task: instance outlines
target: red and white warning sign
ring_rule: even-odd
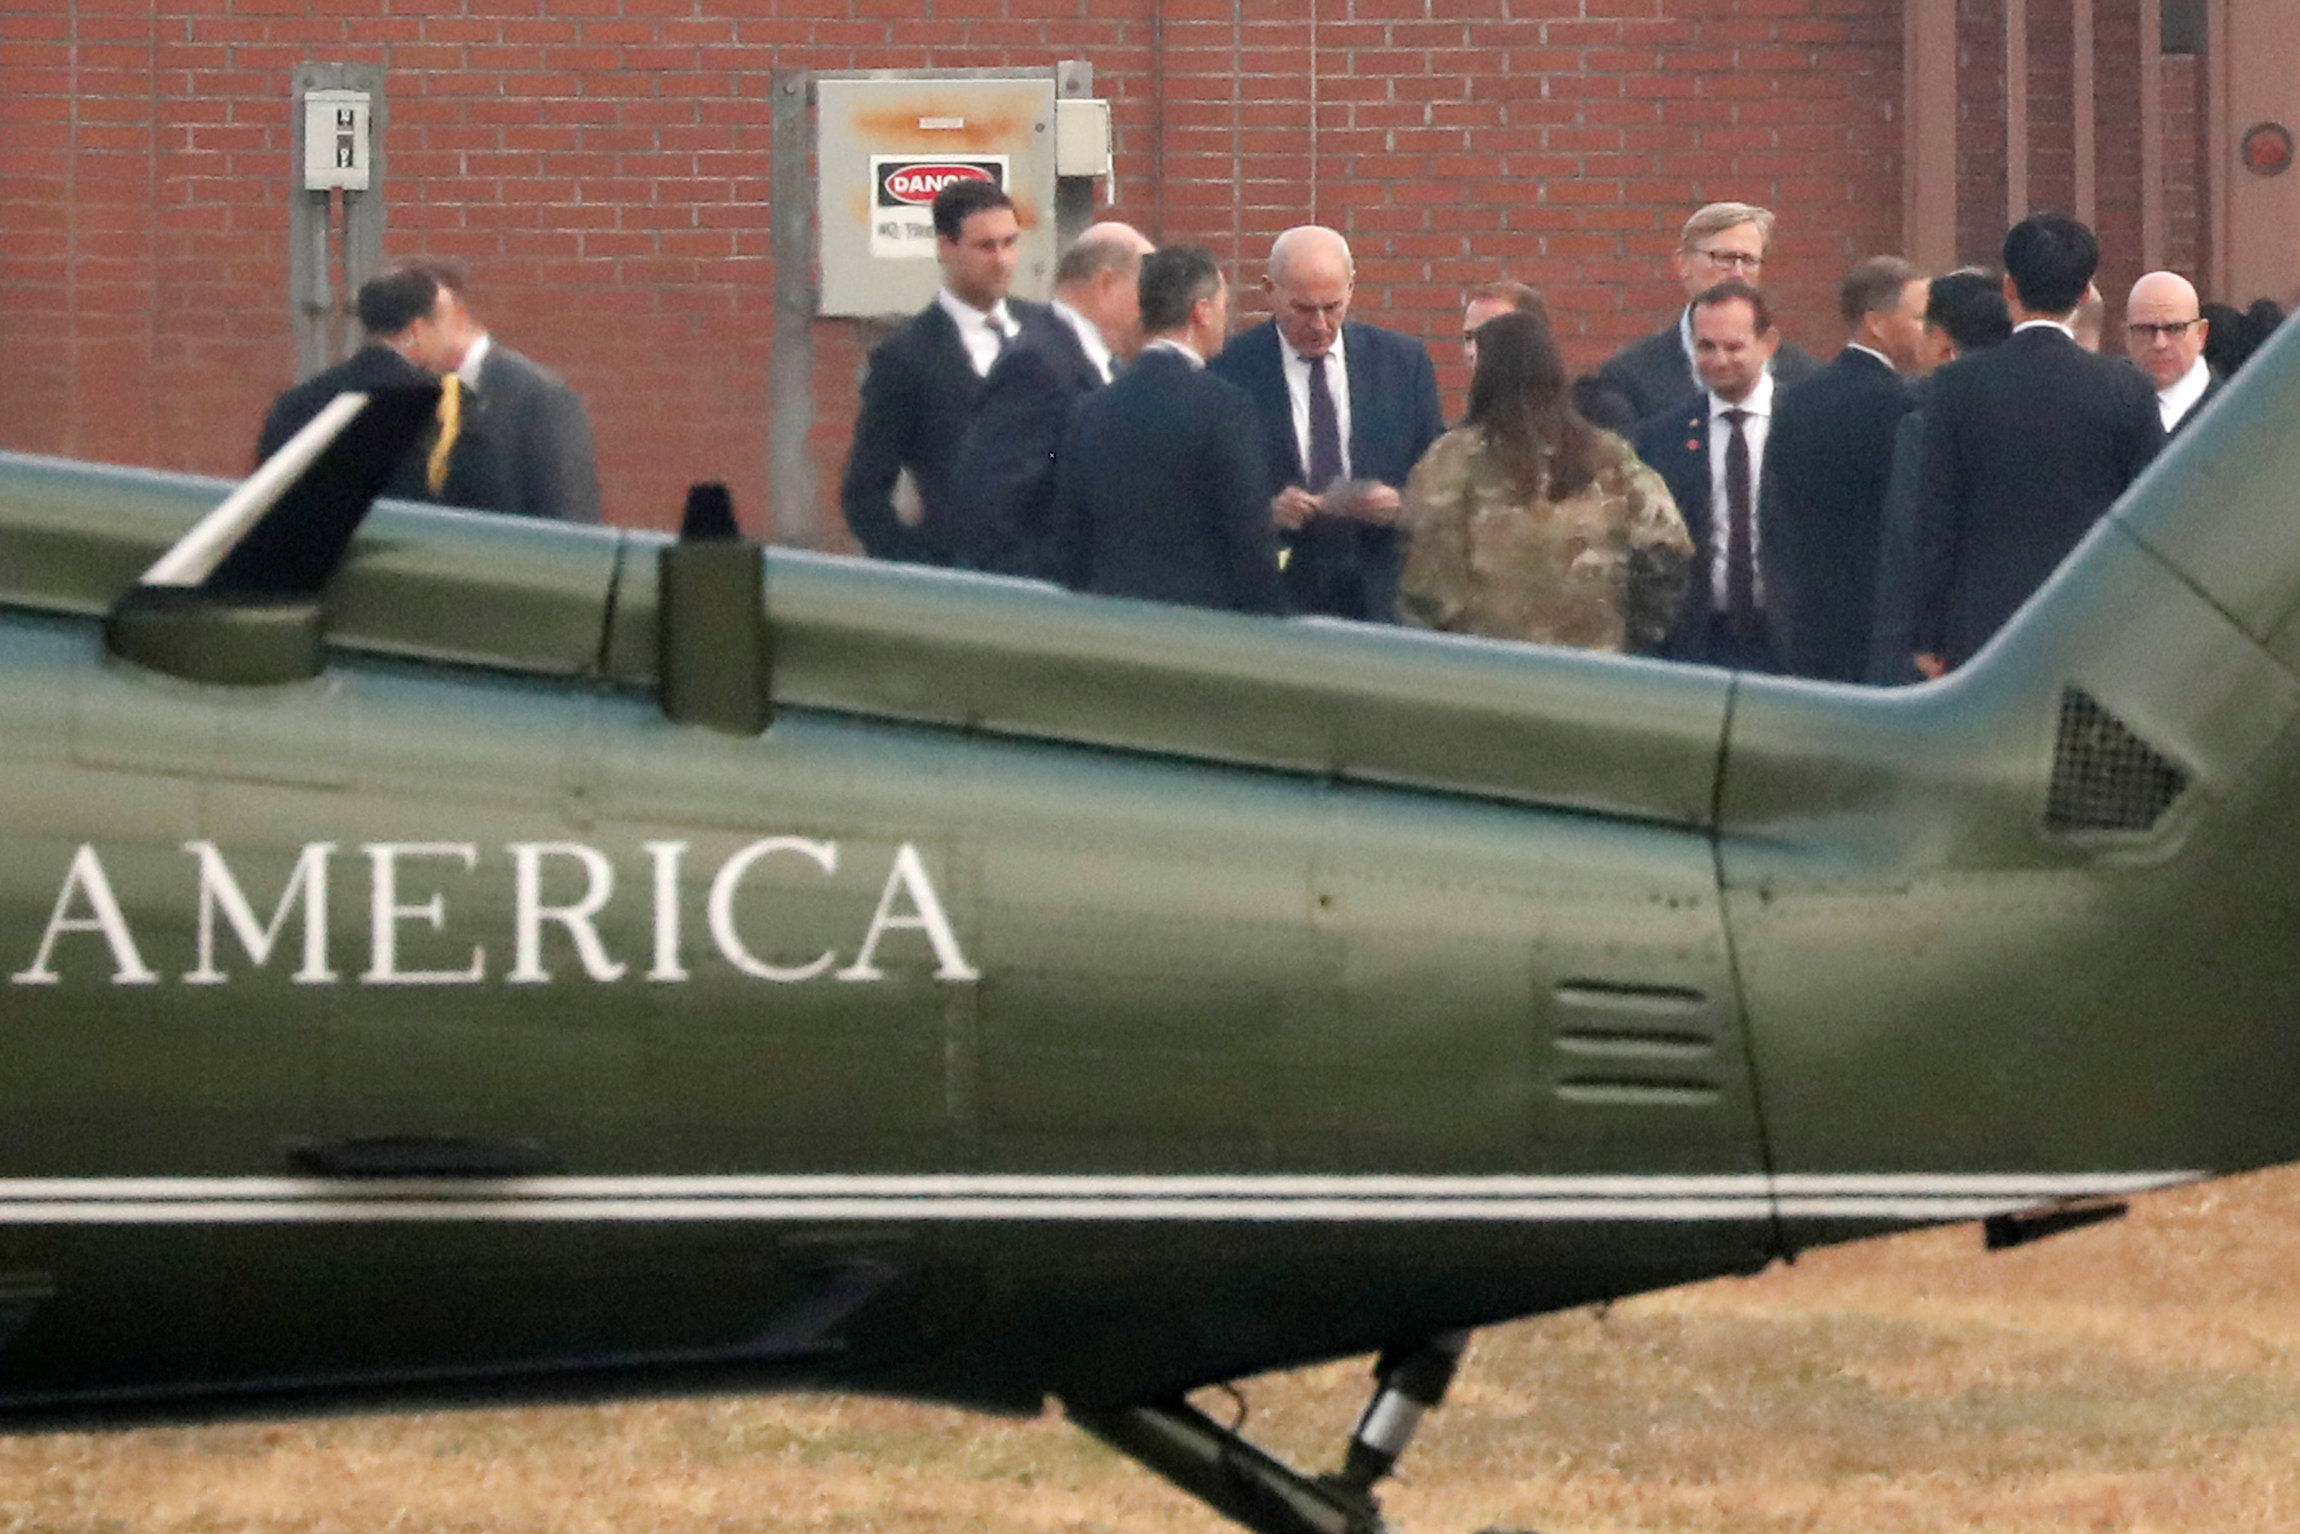
[[[870,254],[877,258],[933,259],[935,251],[931,208],[935,198],[945,186],[959,180],[981,180],[1002,188],[1007,187],[1009,156],[873,156],[869,159],[873,186]]]

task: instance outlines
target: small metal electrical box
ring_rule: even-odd
[[[1108,175],[1112,168],[1112,143],[1110,103],[1104,99],[1064,99],[1057,103],[1057,175],[1062,178],[1094,178]]]
[[[303,185],[306,190],[319,191],[337,189],[364,191],[370,188],[373,161],[371,96],[365,91],[315,88],[304,93],[304,152]]]
[[[1048,75],[1004,78],[820,78],[817,83],[817,162],[822,316],[883,317],[915,312],[931,299],[941,281],[930,209],[937,191],[954,179],[985,179],[1002,186],[1013,200],[1021,227],[1020,260],[1012,291],[1025,298],[1048,295],[1056,253],[1056,81]]]

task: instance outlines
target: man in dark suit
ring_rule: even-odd
[[[441,385],[441,374],[451,375],[461,344],[448,296],[428,271],[401,267],[370,280],[359,289],[354,302],[366,338],[362,347],[349,358],[287,389],[276,399],[259,431],[257,462],[272,456],[341,393]],[[460,385],[442,391],[438,419],[394,470],[383,495],[473,509],[491,509],[504,495],[501,470],[484,429],[464,411]]]
[[[1600,387],[1618,397],[1619,406],[1604,413],[1642,422],[1680,402],[1690,389],[1701,387],[1691,328],[1691,299],[1719,283],[1734,280],[1757,288],[1774,226],[1772,211],[1750,204],[1723,201],[1702,207],[1686,222],[1670,268],[1687,295],[1688,304],[1666,325],[1607,360],[1596,376]],[[1818,369],[1814,358],[1791,343],[1779,344],[1771,366],[1780,383],[1793,386]]]
[[[1301,226],[1283,233],[1272,246],[1265,286],[1273,306],[1273,319],[1233,339],[1210,366],[1246,391],[1258,411],[1272,514],[1288,543],[1285,585],[1294,611],[1378,622],[1393,622],[1402,547],[1399,533],[1400,489],[1425,450],[1445,429],[1434,366],[1424,343],[1403,334],[1348,319],[1355,269],[1344,237],[1322,226]]]
[[[2221,389],[2223,382],[2204,359],[2211,323],[2203,317],[2199,296],[2190,281],[2176,273],[2161,271],[2146,274],[2135,283],[2126,304],[2125,319],[2128,355],[2150,378],[2157,391],[2160,419],[2168,436],[2184,428]]]
[[[1186,245],[1144,257],[1138,291],[1146,342],[1136,362],[1111,385],[1085,397],[1066,436],[1057,468],[1055,523],[1064,581],[1079,591],[1248,612],[1281,612],[1277,545],[1251,403],[1239,388],[1209,371],[1204,360],[1220,346],[1228,325],[1228,288],[1210,251]]]
[[[1769,368],[1779,340],[1762,293],[1743,282],[1722,282],[1697,296],[1689,309],[1702,390],[1642,424],[1634,439],[1638,454],[1662,474],[1698,554],[1685,608],[1663,647],[1672,658],[1739,669],[1775,672],[1781,669],[1768,615],[1759,497],[1777,384]]]
[[[1898,425],[1911,404],[1904,377],[1919,370],[1928,283],[1905,261],[1886,255],[1861,262],[1840,284],[1840,309],[1851,334],[1838,358],[1781,395],[1768,446],[1763,507],[1767,573],[1773,581],[1778,648],[1787,674],[1856,682],[1867,672],[1882,521]]]
[[[1138,283],[1141,260],[1153,245],[1129,224],[1110,222],[1092,226],[1064,253],[1056,267],[1053,300],[1046,312],[1031,319],[991,369],[955,455],[946,491],[944,524],[954,564],[967,568],[1050,579],[1059,577],[1053,549],[1051,513],[1056,458],[1077,401],[1111,381],[1115,364],[1131,359],[1142,343]]]
[[[881,558],[947,565],[952,557],[942,519],[951,463],[985,377],[1024,321],[1040,307],[1007,298],[1018,263],[1020,226],[1010,197],[989,181],[967,179],[950,182],[937,196],[932,210],[943,286],[929,305],[872,350],[862,385],[861,402],[842,485],[842,508],[849,528],[866,553]]]
[[[2014,226],[2004,241],[2005,295],[2016,327],[2006,343],[1943,368],[1934,378],[1926,429],[1924,498],[1920,509],[1914,633],[1918,669],[1934,677],[1970,658],[2047,578],[2160,449],[2164,437],[2155,395],[2147,376],[2125,364],[2084,351],[2067,329],[2097,266],[2097,246],[2088,227],[2058,214],[2036,214]]]
[[[434,277],[444,297],[454,337],[452,371],[462,382],[466,417],[484,436],[499,467],[500,491],[487,509],[511,514],[591,524],[601,521],[601,499],[590,424],[581,397],[554,371],[495,341],[467,306],[468,280],[461,268],[451,263],[429,260],[406,263]]]
[[[1875,685],[1907,685],[1924,679],[1914,666],[1912,630],[1917,528],[1923,491],[1923,444],[1932,373],[1960,357],[2000,343],[2010,335],[2011,321],[1998,275],[1976,268],[1963,268],[1933,279],[1928,286],[1920,377],[1911,391],[1912,406],[1896,427],[1892,466],[1880,534],[1867,681]]]

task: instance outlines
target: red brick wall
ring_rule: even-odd
[[[1898,245],[1901,9],[1895,0],[1085,0],[1063,6],[995,0],[471,0],[448,15],[427,0],[0,0],[0,445],[220,473],[243,467],[262,407],[292,376],[286,253],[292,69],[306,62],[382,64],[388,72],[389,255],[431,252],[467,263],[480,307],[505,341],[564,371],[591,404],[611,519],[661,525],[691,478],[727,478],[752,526],[767,531],[765,468],[773,279],[767,205],[771,68],[1032,66],[1089,58],[1118,125],[1118,213],[1166,239],[1210,243],[1250,285],[1271,236],[1297,221],[1327,221],[1351,236],[1361,264],[1357,314],[1425,336],[1458,391],[1457,298],[1464,283],[1506,274],[1547,288],[1574,361],[1589,366],[1663,317],[1677,297],[1663,264],[1692,205],[1729,196],[1773,205],[1783,222],[1769,278],[1790,335],[1824,354],[1837,344],[1833,283],[1851,261]],[[834,500],[860,354],[852,326],[818,324],[816,449],[825,508]]]
[[[2096,167],[2094,226],[2103,252],[2099,279],[2114,324],[2131,284],[2143,273],[2141,215],[2141,44],[2138,0],[2094,0],[2095,68],[2093,115]],[[1960,0],[1959,255],[1965,262],[1997,263],[2006,223],[2004,12],[1999,0]],[[2071,0],[2028,0],[2029,206],[2060,211],[2075,211],[2074,9]],[[2202,126],[2205,103],[2199,59],[2167,56],[2161,62],[2165,125],[2166,266],[2199,276],[2208,256]]]
[[[2204,158],[2208,145],[2204,114],[2206,104],[2200,60],[2192,55],[2164,59],[2166,198],[2167,239],[2166,260],[2169,269],[2200,275],[2206,271],[2210,260]],[[2220,295],[2205,294],[2208,300]]]

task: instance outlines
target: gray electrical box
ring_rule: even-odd
[[[1057,253],[1057,90],[1052,73],[1014,78],[819,79],[816,86],[820,297],[820,315],[871,318],[911,313],[930,301],[941,282],[930,212],[935,193],[954,178],[988,179],[1002,186],[1014,202],[1022,233],[1014,293],[1028,299],[1048,296]]]
[[[338,189],[364,191],[370,189],[372,161],[371,129],[372,97],[368,91],[345,89],[312,89],[304,91],[303,188],[316,191]]]

